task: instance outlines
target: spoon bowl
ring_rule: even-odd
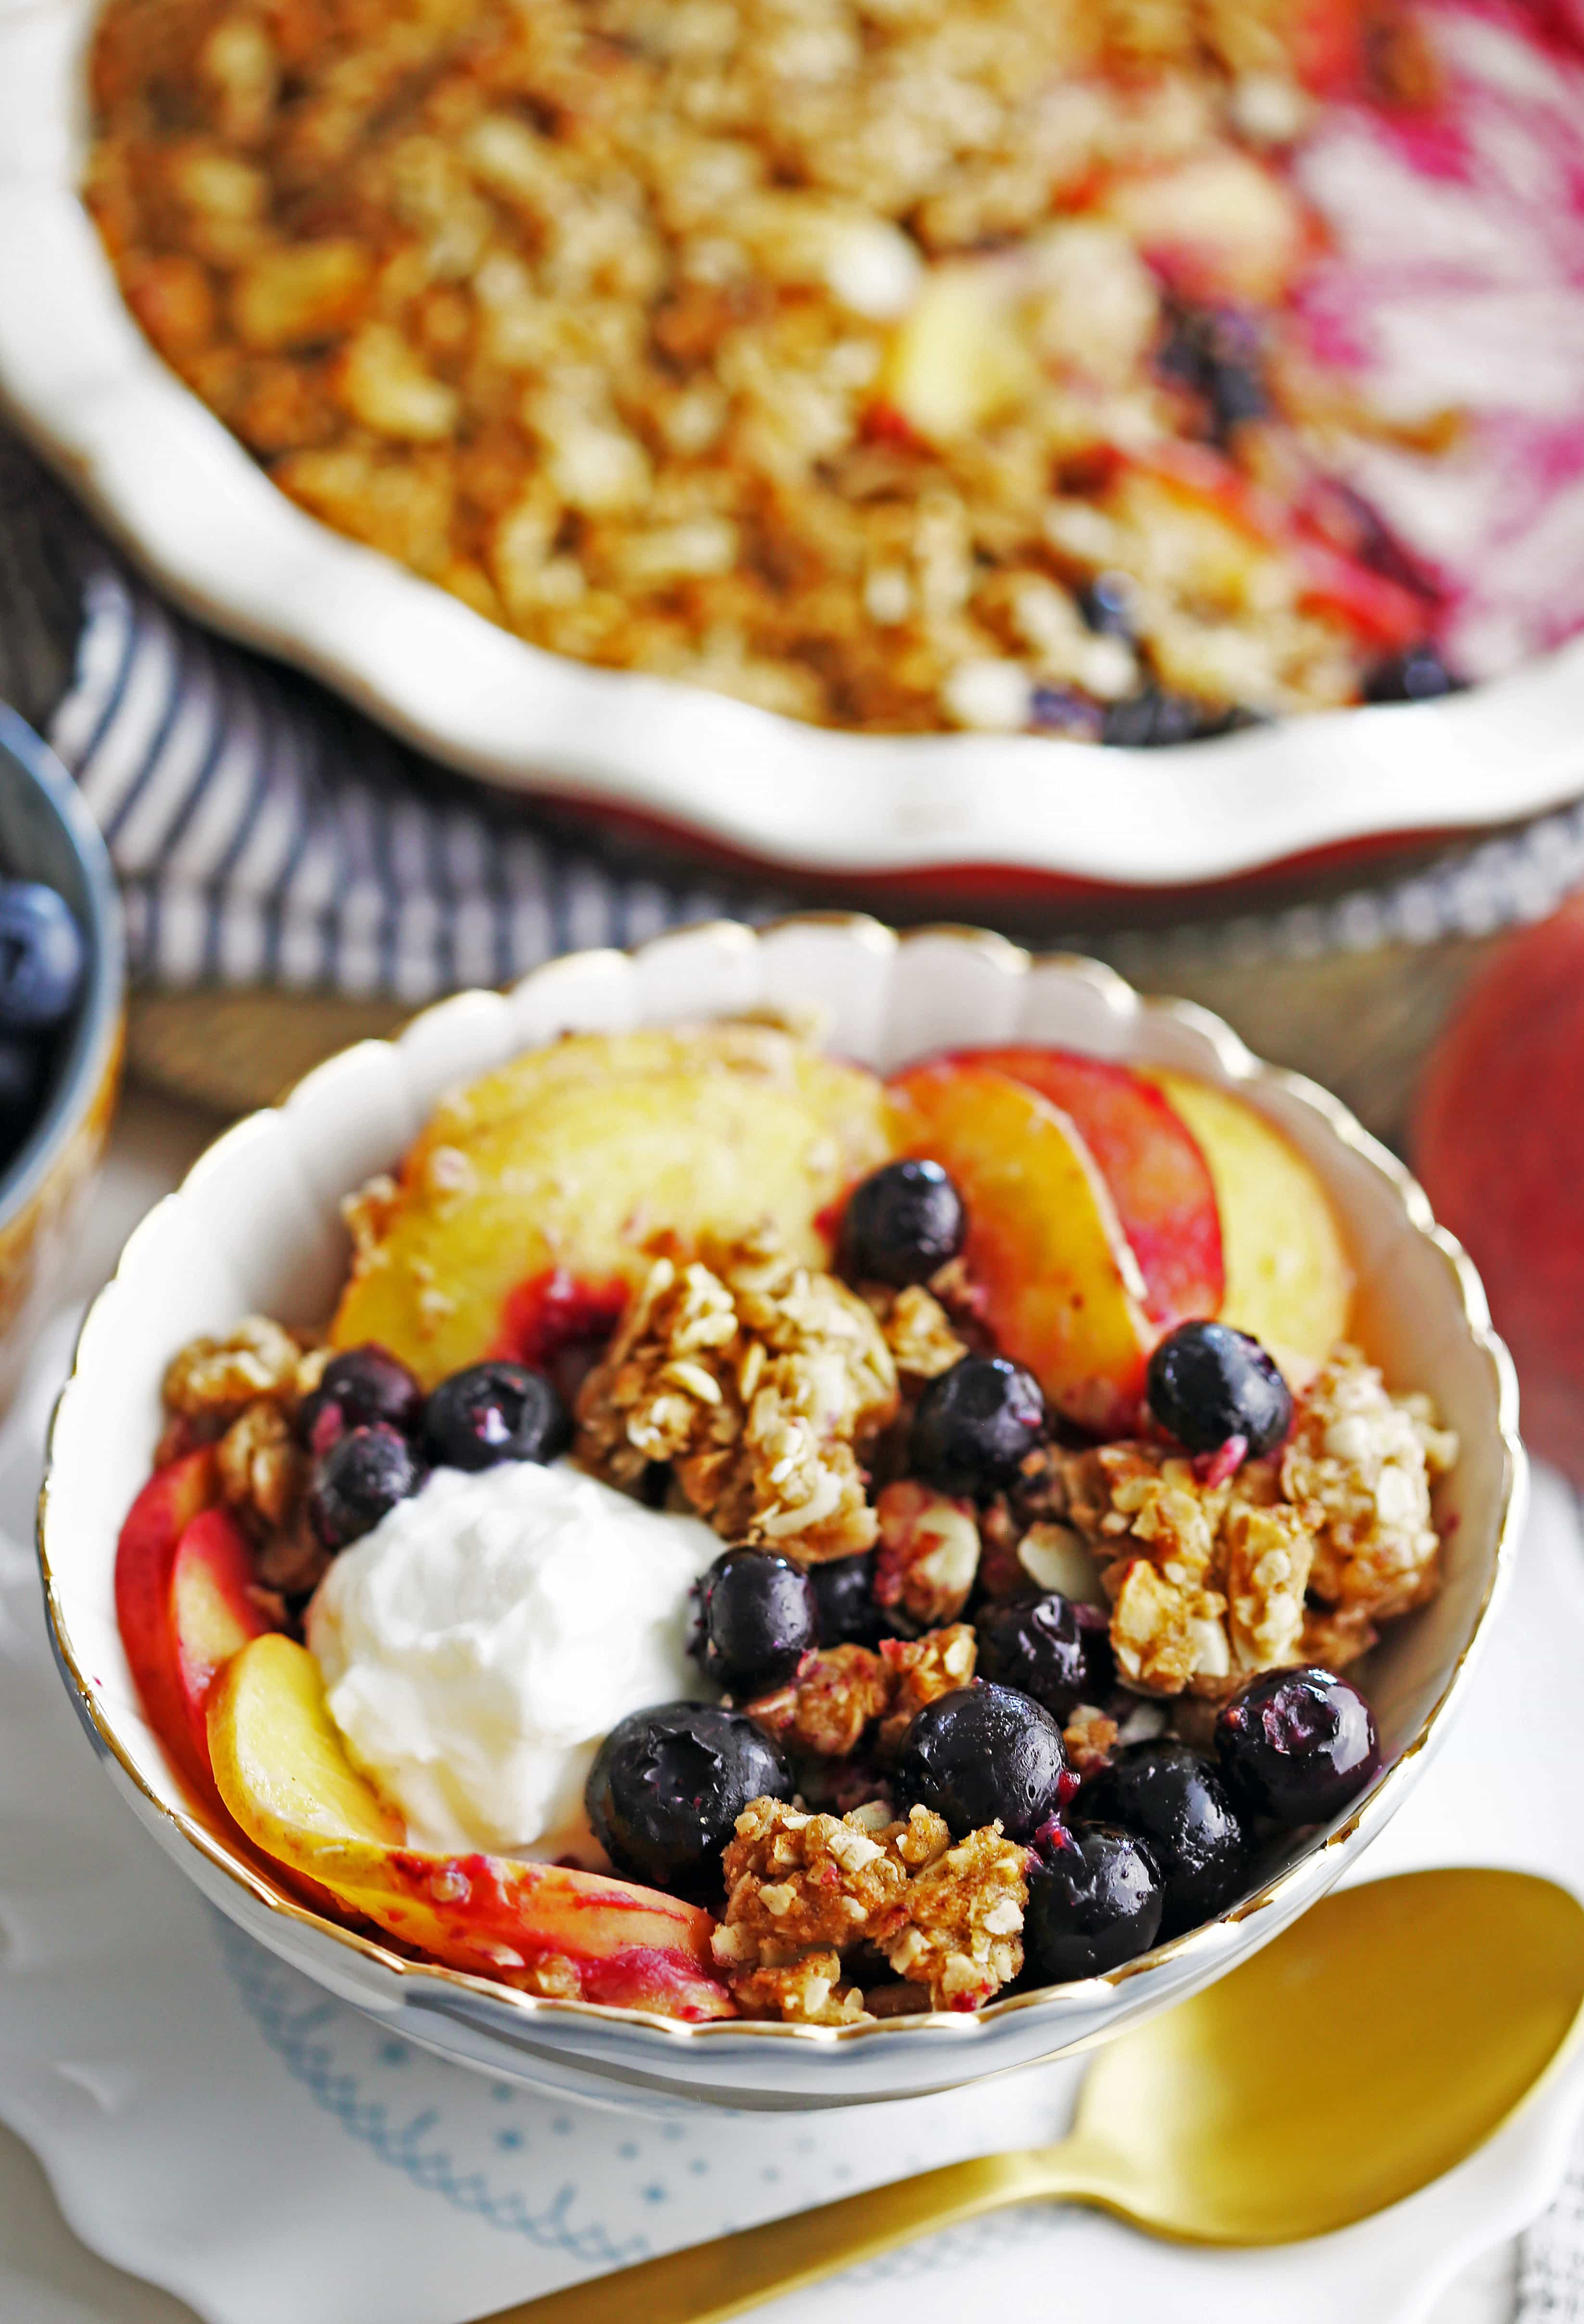
[[[1503,1869],[1455,1868],[1403,1876],[1335,1894],[1216,1985],[1107,2044],[1085,2078],[1072,2133],[1054,2147],[974,2159],[638,2265],[482,2319],[495,2324],[714,2324],[912,2240],[1014,2203],[1065,2199],[1098,2206],[1163,2238],[1229,2246],[1298,2241],[1348,2227],[1418,2191],[1475,2152],[1525,2098],[1560,2056],[1584,2008],[1584,1905],[1552,1881]]]
[[[1051,2154],[1092,2176],[1092,2186],[1067,2190],[1173,2239],[1233,2245],[1282,2243],[1333,2232],[1407,2197],[1474,2153],[1526,2096],[1561,2049],[1584,2003],[1584,1906],[1554,1883],[1523,1873],[1466,1868],[1417,1873],[1336,1894],[1221,1982],[1102,2049],[1083,2084],[1073,2135]]]

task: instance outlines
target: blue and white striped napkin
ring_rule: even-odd
[[[729,896],[724,889],[631,876],[544,834],[522,803],[492,798],[419,756],[320,688],[189,624],[114,566],[103,565],[88,578],[74,680],[50,724],[50,742],[76,778],[106,838],[124,891],[134,976],[167,989],[210,982],[313,988],[420,1002],[456,987],[503,983],[565,950],[637,942],[669,926],[727,912],[760,918],[774,907],[769,894]]]
[[[426,760],[316,685],[197,629],[107,560],[90,573],[73,681],[50,723],[50,741],[76,777],[106,835],[125,896],[133,973],[143,984],[175,989],[207,983],[310,988],[419,1004],[457,986],[504,983],[565,950],[637,942],[668,927],[723,914],[756,920],[787,906],[769,887],[639,876],[546,832],[530,802],[493,794]],[[1584,802],[1399,883],[1256,918],[1109,936],[1105,950],[1126,972],[1162,972],[1174,962],[1314,957],[1394,942],[1417,945],[1541,917],[1584,880]]]

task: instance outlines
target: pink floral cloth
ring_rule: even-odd
[[[1331,225],[1336,245],[1305,287],[1302,306],[1319,350],[1356,367],[1375,407],[1405,419],[1456,408],[1473,424],[1454,453],[1427,459],[1372,445],[1357,451],[1352,478],[1447,582],[1452,604],[1447,639],[1469,676],[1490,676],[1584,628],[1584,0],[1429,0],[1426,21],[1449,82],[1448,103],[1428,122],[1344,106],[1331,112],[1298,159],[1298,181]]]

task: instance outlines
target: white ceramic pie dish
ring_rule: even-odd
[[[1406,1175],[1334,1102],[1307,1084],[1258,1065],[1219,1020],[1185,1005],[1142,1001],[1109,971],[1072,957],[1038,961],[999,939],[968,930],[923,931],[902,939],[864,918],[798,918],[761,934],[720,923],[662,938],[637,952],[572,954],[536,973],[506,995],[474,991],[426,1011],[395,1043],[364,1042],[319,1067],[281,1106],[230,1130],[134,1234],[113,1281],[91,1309],[54,1425],[38,1527],[55,1649],[80,1716],[115,1783],[160,1843],[222,1912],[321,1984],[438,2052],[544,2090],[792,2109],[921,2094],[1088,2045],[1215,1978],[1270,1938],[1334,1884],[1414,1787],[1462,1690],[1515,1542],[1524,1489],[1515,1382],[1472,1269]],[[1029,1039],[1180,1065],[1242,1090],[1303,1147],[1322,1172],[1345,1222],[1359,1273],[1359,1330],[1394,1382],[1430,1389],[1461,1439],[1461,1458],[1437,1497],[1447,1543],[1447,1584],[1432,1606],[1395,1628],[1374,1656],[1369,1687],[1391,1766],[1374,1791],[1269,1884],[1223,1918],[1105,1978],[1001,2001],[977,2015],[937,2015],[836,2029],[728,2022],[701,2026],[525,1995],[409,1960],[305,1909],[197,1816],[141,1712],[115,1625],[112,1580],[117,1528],[152,1461],[164,1363],[182,1342],[258,1308],[305,1322],[327,1313],[346,1262],[338,1198],[399,1157],[442,1090],[565,1029],[619,1029],[768,1006],[817,1014],[832,1050],[886,1068],[944,1047]]]
[[[1535,812],[1584,788],[1584,641],[1472,693],[1432,705],[1340,712],[1165,752],[1108,751],[1028,736],[879,737],[824,732],[678,682],[593,668],[531,648],[428,583],[321,526],[290,503],[151,349],[131,318],[77,190],[87,128],[81,57],[98,0],[0,0],[0,401],[168,593],[206,622],[310,670],[436,757],[506,787],[603,809],[729,854],[834,879],[973,873],[978,894],[999,876],[1140,889],[1204,885],[1349,844],[1486,825]]]

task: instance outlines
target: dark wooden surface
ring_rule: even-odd
[[[1136,982],[1196,1000],[1229,1019],[1258,1053],[1306,1073],[1337,1091],[1377,1134],[1400,1143],[1418,1069],[1429,1041],[1490,940],[1455,938],[1421,946],[1393,945],[1308,960],[1264,960],[1252,969],[1203,957],[1202,949],[1167,953],[1165,967],[1139,972],[1122,931],[1101,925],[1084,935],[1084,947],[1128,966]],[[130,1055],[133,1073],[152,1084],[229,1114],[270,1101],[315,1063],[352,1039],[390,1032],[410,1013],[396,1003],[351,1001],[337,995],[224,989],[134,996]],[[98,549],[90,523],[20,444],[0,426],[0,696],[42,727],[69,682],[78,630],[80,577]],[[1054,924],[1016,931],[1027,942],[1054,941],[1064,932]],[[1241,918],[1256,908],[1243,893],[1235,905]]]

